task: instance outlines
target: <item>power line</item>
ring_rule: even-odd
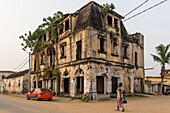
[[[17,71],[17,72],[26,65],[29,61],[28,61],[24,63]]]
[[[141,4],[128,13],[126,14],[125,14],[124,18],[136,10],[149,1],[150,0],[147,0]]]
[[[123,21],[124,22],[139,15],[157,6],[167,1],[168,0],[163,0],[165,1],[159,2],[159,3],[152,6],[134,15],[128,18]]]
[[[19,64],[14,70],[15,70],[21,66],[26,60],[28,60],[29,57],[28,57],[22,61],[23,62]]]

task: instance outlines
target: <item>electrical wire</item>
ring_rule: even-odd
[[[28,60],[29,57],[28,57],[21,62],[23,63],[21,63],[14,69],[12,70],[15,70],[21,66],[26,60]]]
[[[150,0],[147,0],[141,4],[129,12],[130,13],[125,14],[124,18],[139,8],[149,1]]]
[[[151,9],[167,1],[168,0],[164,0],[164,1],[158,3],[140,12],[122,21],[124,22],[133,18]]]
[[[17,72],[26,65],[29,61],[28,61],[24,63],[16,72]]]

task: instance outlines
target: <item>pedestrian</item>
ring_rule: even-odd
[[[122,112],[126,111],[125,110],[124,106],[123,105],[123,100],[124,96],[123,98],[124,94],[123,95],[124,91],[123,88],[122,83],[119,83],[117,91],[117,109],[115,110],[119,111],[120,109],[118,108],[122,108]]]

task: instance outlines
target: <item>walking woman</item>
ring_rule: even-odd
[[[115,109],[119,111],[119,108],[122,108],[122,112],[126,111],[125,110],[124,106],[123,105],[123,93],[124,91],[123,90],[122,83],[119,83],[117,91],[117,109]]]

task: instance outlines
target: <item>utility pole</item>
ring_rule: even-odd
[[[30,64],[31,60],[31,52],[29,52],[29,66],[28,79],[28,88],[30,92],[31,90],[31,78],[30,74],[31,70],[31,62]]]

